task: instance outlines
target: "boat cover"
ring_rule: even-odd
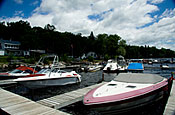
[[[143,69],[143,64],[141,63],[130,63],[127,69],[130,70],[143,70],[144,68]]]
[[[36,73],[38,72],[36,70],[35,72],[33,68],[24,66],[19,66],[21,67],[15,68],[22,71],[29,70],[34,71],[35,74]]]
[[[134,73],[121,73],[113,79],[115,80],[113,81],[126,82],[131,83],[135,83],[150,84],[155,84],[163,80],[165,78],[159,75],[153,74]]]

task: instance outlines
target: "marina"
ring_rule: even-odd
[[[129,0],[125,1],[119,0],[87,0],[83,1],[65,0],[0,0],[0,88],[0,115],[106,115],[175,115],[175,32],[175,14],[175,0],[147,0],[143,1],[135,0]]]
[[[98,84],[74,91],[59,95],[48,98],[35,102],[20,96],[5,90],[1,89],[0,90],[0,107],[3,112],[5,112],[9,114],[28,114],[32,115],[39,114],[53,114],[66,115],[69,113],[62,112],[58,110],[56,110],[77,102],[82,101],[84,94],[88,93],[87,92],[95,87],[99,86],[104,84],[105,82],[102,83]],[[173,96],[174,98],[175,83],[173,82],[172,88],[168,102],[165,108],[165,110],[164,115],[173,115],[174,113],[174,108],[175,102]]]
[[[103,73],[101,69],[100,71],[92,72],[83,72],[79,73],[82,77],[82,81],[78,86],[77,84],[73,85],[64,86],[50,87],[44,89],[40,89],[34,90],[34,96],[33,94],[31,98],[31,92],[23,86],[16,83],[11,80],[1,80],[0,84],[3,89],[1,89],[2,95],[0,95],[0,99],[2,103],[0,103],[1,109],[3,112],[11,114],[17,113],[25,113],[32,112],[29,114],[37,114],[38,112],[42,112],[39,114],[53,114],[51,113],[58,114],[72,114],[76,115],[83,114],[90,114],[88,115],[100,114],[95,111],[91,111],[90,109],[83,105],[83,101],[82,101],[85,94],[92,89],[98,86],[100,86],[114,79],[114,78],[117,74],[113,73],[107,74],[109,73]],[[145,111],[140,115],[153,114],[159,114],[161,113],[167,115],[171,115],[174,111],[174,109],[175,101],[171,101],[173,100],[174,85],[175,86],[173,82],[172,88],[168,102],[164,104],[164,101],[160,101],[160,103],[156,103],[150,107],[142,108],[141,107],[140,111]],[[167,70],[162,70],[159,68],[157,68],[161,66],[154,64],[150,66],[157,69],[147,69],[150,65],[145,65],[145,69],[142,73],[149,73],[158,74],[166,78],[170,78],[171,74],[170,74],[173,69]],[[47,112],[42,110],[41,108],[49,108]],[[4,103],[9,103],[9,106],[4,107]],[[141,113],[132,111],[132,112],[138,115]],[[35,107],[30,107],[32,103]],[[22,100],[24,101],[19,101],[19,105],[17,99],[18,100]],[[19,106],[15,107],[14,104]],[[19,96],[16,99],[15,96]],[[104,82],[100,81],[104,80]],[[161,107],[157,106],[161,105]],[[34,112],[32,111],[36,111],[36,113]],[[172,66],[173,68],[173,65],[169,65]],[[101,77],[103,76],[104,78]],[[9,86],[12,85],[11,87]],[[6,95],[5,97],[3,96]],[[27,102],[25,103],[22,102]],[[164,110],[165,107],[165,112]],[[156,112],[159,111],[158,113]]]

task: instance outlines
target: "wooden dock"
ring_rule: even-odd
[[[175,115],[175,80],[173,80],[173,82],[171,90],[170,95],[168,99],[168,101],[165,108],[164,115]]]
[[[80,101],[82,101],[83,97],[86,93],[92,89],[105,83],[106,82],[102,82],[102,83],[94,85],[80,89],[66,93],[59,95],[55,96],[45,99],[38,101],[36,101],[40,104],[50,107],[57,109],[64,107],[77,102]]]
[[[46,115],[68,115],[68,113],[65,113],[52,108],[47,107],[35,102],[23,97],[18,95],[5,90],[0,88],[0,110],[1,108],[0,112],[4,111],[6,113],[14,115],[35,115],[39,114]]]

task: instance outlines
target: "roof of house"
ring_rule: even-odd
[[[0,39],[0,43],[13,44],[15,45],[19,45],[22,44],[18,41],[6,40]]]

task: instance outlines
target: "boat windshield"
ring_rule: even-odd
[[[58,69],[59,68],[56,68],[54,69],[50,72],[57,73],[66,73],[66,71]]]
[[[50,72],[50,69],[42,69],[37,73],[40,74],[46,73]]]
[[[123,60],[119,60],[118,63],[120,66],[126,66],[126,62]]]
[[[66,71],[62,70],[60,70],[59,73],[66,73]]]
[[[23,71],[16,69],[10,72],[8,73],[22,73]]]

